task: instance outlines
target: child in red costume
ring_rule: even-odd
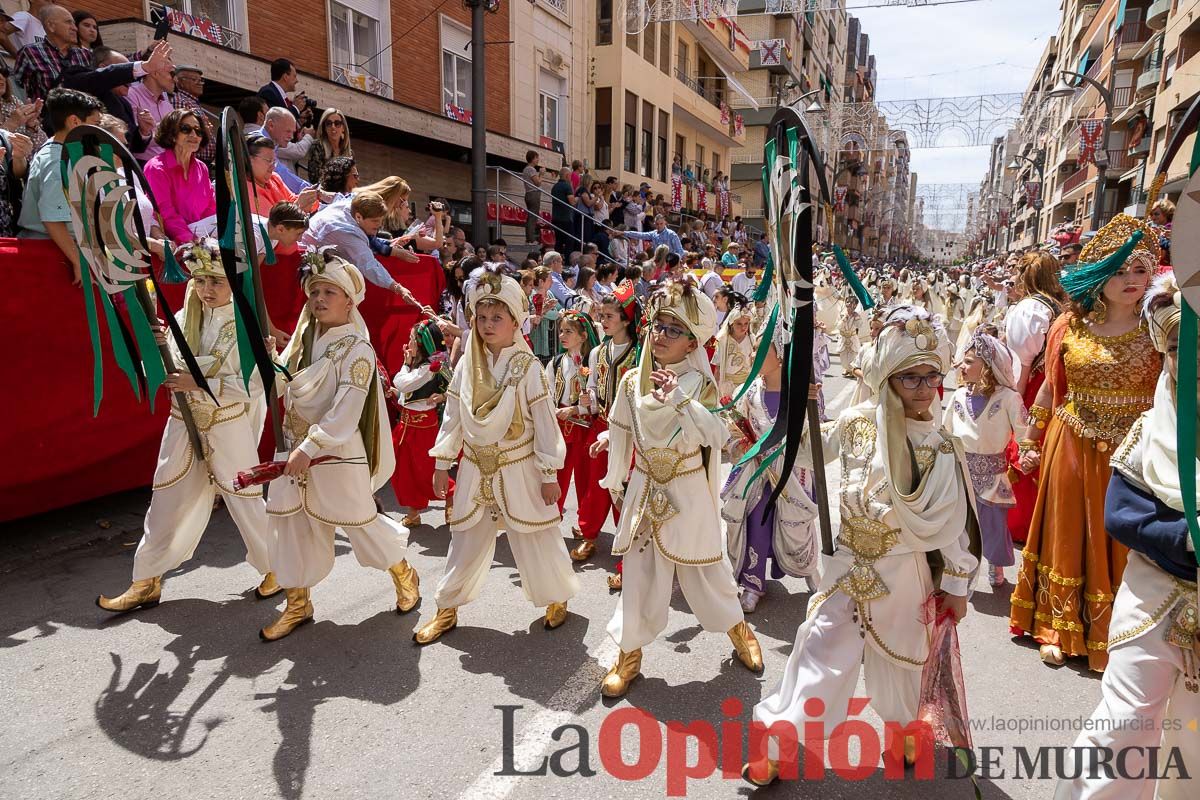
[[[427,454],[435,442],[445,400],[445,393],[452,371],[441,332],[433,320],[426,320],[413,327],[406,351],[405,364],[391,382],[398,393],[399,421],[391,433],[396,456],[396,467],[391,480],[398,504],[409,509],[402,523],[408,528],[420,524],[420,515],[434,498],[430,477],[433,473],[434,459]],[[452,505],[453,487],[452,483],[446,502],[447,517]]]

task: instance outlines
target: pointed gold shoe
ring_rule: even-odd
[[[405,560],[391,566],[388,570],[392,577],[396,592],[396,612],[402,614],[412,610],[420,600],[419,587],[419,576],[415,569]]]
[[[779,766],[778,761],[767,759],[753,762],[748,762],[742,767],[741,776],[746,782],[757,787],[765,787],[775,782],[779,776]]]
[[[627,693],[632,682],[640,673],[643,652],[639,649],[628,653],[621,651],[616,661],[604,678],[601,685],[601,692],[604,696],[614,698],[623,696]]]
[[[573,561],[580,562],[586,561],[594,555],[597,549],[596,545],[591,541],[585,539],[575,548],[570,551],[570,556]]]
[[[446,633],[457,627],[457,609],[452,607],[447,609],[438,609],[433,619],[414,633],[413,638],[416,643],[423,646],[434,642]]]
[[[269,570],[263,577],[261,582],[254,592],[258,599],[266,599],[278,594],[283,591],[283,587],[278,583],[274,573]]]
[[[310,590],[306,588],[284,589],[287,601],[285,608],[279,618],[274,622],[260,630],[259,634],[262,641],[274,641],[286,637],[302,624],[312,621],[314,612],[314,608],[310,601]]]
[[[118,613],[125,613],[140,608],[150,608],[159,604],[161,596],[162,577],[149,578],[133,581],[128,589],[118,597],[108,598],[102,595],[97,598],[96,602],[99,607],[107,611]]]
[[[401,519],[401,524],[407,528],[411,528],[420,525],[421,521],[421,516],[420,512],[410,512]]]
[[[735,648],[738,659],[752,672],[759,673],[763,670],[763,662],[760,646],[748,624],[744,620],[727,632]]]
[[[562,625],[567,620],[567,601],[559,603],[553,603],[548,606],[545,613],[544,622],[545,629],[554,629]]]
[[[622,573],[618,573],[613,575],[609,575],[607,579],[608,588],[612,591],[622,591]]]

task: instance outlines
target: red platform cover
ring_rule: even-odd
[[[105,350],[105,391],[98,418],[92,416],[92,357],[81,290],[71,287],[68,266],[52,241],[0,239],[0,334],[12,349],[2,398],[3,420],[0,430],[0,522],[149,484],[168,407],[165,391],[160,391],[152,415],[147,402],[138,403],[126,378]],[[403,350],[419,312],[389,292],[369,284],[362,312],[370,329],[372,341],[385,366],[394,374],[403,363]],[[303,295],[295,275],[300,256],[293,254],[264,269],[264,290],[272,319],[280,329],[291,330],[303,305]],[[435,259],[424,255],[419,263],[411,264],[388,258],[380,260],[422,302],[435,308],[444,286],[444,273]],[[163,287],[172,310],[179,310],[184,286]]]

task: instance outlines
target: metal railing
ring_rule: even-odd
[[[149,4],[149,21],[156,22],[164,12],[169,14],[171,31],[189,36],[230,49],[243,50],[243,33],[228,26],[222,25],[205,16],[194,14],[188,14],[152,0]]]
[[[389,99],[394,95],[391,85],[381,80],[369,72],[361,70],[355,65],[331,65],[331,77],[335,83]]]

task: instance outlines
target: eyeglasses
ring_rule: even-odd
[[[927,375],[902,374],[892,377],[900,383],[906,390],[916,390],[924,383],[928,388],[935,389],[941,387],[945,376],[940,373],[934,373]]]
[[[338,119],[332,119],[326,121],[326,126],[339,127],[344,127],[345,124],[344,120]]]
[[[202,130],[198,125],[183,124],[179,126],[179,133],[182,135],[200,135]]]
[[[256,154],[251,157],[258,159],[273,168],[277,164],[277,159],[274,157],[269,158]]]
[[[687,330],[674,326],[655,322],[652,326],[652,331],[656,334],[660,334],[670,340],[677,340],[686,335],[689,339],[694,338]]]

